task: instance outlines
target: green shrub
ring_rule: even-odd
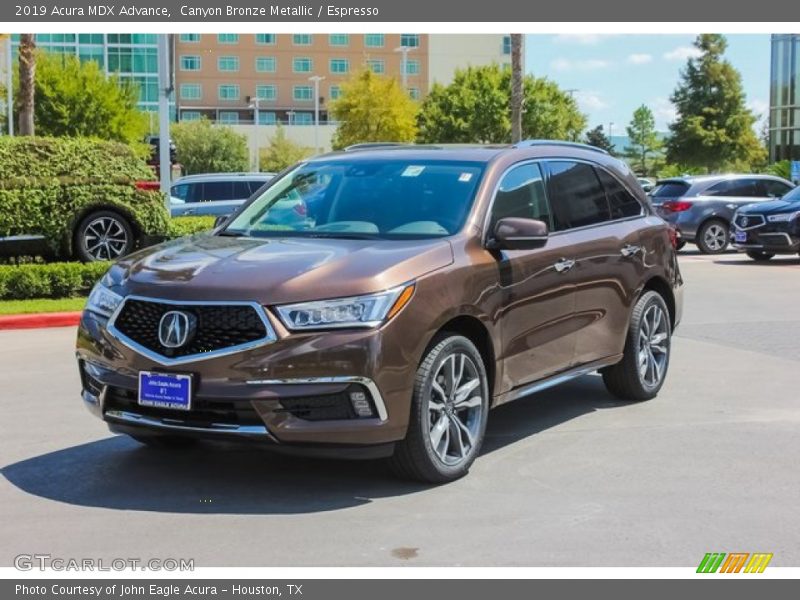
[[[0,265],[0,300],[42,298],[61,298],[87,294],[95,283],[105,272],[109,266],[108,262],[74,263],[32,263],[16,265]]]
[[[58,138],[0,137],[0,237],[27,234],[44,235],[53,251],[65,257],[71,249],[71,235],[79,219],[95,208],[115,210],[128,219],[136,233],[154,236],[167,235],[168,215],[161,192],[140,190],[135,187],[136,181],[153,179],[153,173],[131,148],[123,144],[79,138]]]
[[[201,232],[211,230],[214,224],[215,216],[188,216],[186,217],[179,217],[171,219],[169,225],[169,232],[168,234],[170,238],[176,238]]]

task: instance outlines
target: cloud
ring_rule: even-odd
[[[638,65],[646,64],[652,62],[653,58],[652,54],[642,53],[636,53],[630,54],[627,58],[627,62],[631,64]]]
[[[611,63],[605,60],[597,59],[573,60],[565,58],[559,58],[552,61],[550,64],[552,68],[558,71],[583,70],[592,70],[608,68]]]
[[[670,100],[666,98],[657,98],[652,100],[648,103],[655,117],[657,128],[662,128],[666,125],[674,121],[677,117],[677,112],[674,106]]]
[[[587,111],[600,110],[608,107],[610,105],[604,99],[600,93],[593,91],[577,91],[575,97],[581,109]]]
[[[769,110],[769,103],[762,99],[752,99],[747,104],[748,108],[753,112],[756,117],[762,118],[766,116]]]
[[[556,43],[566,43],[584,45],[595,45],[599,43],[604,39],[608,39],[612,35],[590,34],[563,34],[555,36],[554,41]]]
[[[697,58],[702,54],[701,50],[693,46],[679,46],[670,51],[663,54],[663,59],[670,61],[684,61],[690,58]]]

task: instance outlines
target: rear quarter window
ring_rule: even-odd
[[[612,219],[617,219],[642,215],[642,207],[638,200],[614,177],[602,169],[597,169],[598,174],[607,194]]]
[[[686,194],[690,187],[688,183],[682,182],[674,182],[666,181],[668,182],[658,183],[653,191],[652,190],[651,196],[655,198],[677,198]]]

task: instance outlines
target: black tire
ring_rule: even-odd
[[[703,224],[698,231],[695,237],[695,243],[702,254],[720,254],[726,251],[729,245],[730,231],[729,224],[720,219],[710,219]]]
[[[662,296],[654,291],[647,291],[639,299],[633,309],[622,360],[618,363],[606,368],[601,371],[607,390],[619,399],[627,401],[643,401],[655,397],[665,381],[671,352],[671,339],[672,327],[667,306]],[[642,336],[647,336],[651,324],[648,318],[653,314],[650,309],[660,311],[665,326],[663,331],[666,335],[663,341],[664,358],[658,379],[655,383],[646,381],[648,370],[644,375],[641,370],[642,364]],[[652,352],[653,344],[648,342],[651,357],[660,353]],[[662,331],[659,327],[654,334]],[[648,322],[644,323],[647,316]]]
[[[755,261],[762,262],[768,261],[776,255],[774,253],[762,252],[760,251],[750,250],[746,252],[748,257]]]
[[[84,262],[91,262],[101,260],[112,260],[124,256],[133,250],[135,241],[133,229],[126,218],[113,211],[102,210],[92,212],[82,219],[75,231],[73,240],[75,257]]]
[[[679,251],[686,246],[687,241],[678,241],[676,245],[676,251]]]
[[[191,448],[197,444],[197,439],[190,437],[177,435],[159,434],[141,434],[143,435],[127,434],[137,442],[150,448],[157,449],[178,449]]]
[[[434,484],[450,482],[466,475],[480,450],[484,437],[489,406],[489,389],[485,366],[479,351],[469,339],[456,334],[445,333],[437,336],[425,354],[416,374],[409,423],[406,438],[397,444],[394,453],[389,462],[395,473],[401,477]],[[459,409],[449,401],[438,402],[433,400],[435,377],[438,387],[448,392],[446,383],[442,383],[440,371],[458,363],[462,355],[467,357],[472,363],[463,362],[461,372],[474,370],[474,376],[468,382],[478,381],[474,390],[480,389],[480,402],[473,407]],[[462,458],[455,463],[448,454],[452,432],[458,432],[452,443],[462,449]],[[439,428],[439,440],[446,440],[435,448],[432,439],[435,435],[436,424],[431,425],[434,417],[445,424],[446,428]],[[454,413],[458,422],[469,425],[470,435],[466,435],[467,428],[461,429],[453,418]],[[469,396],[473,404],[478,400],[471,390]],[[470,440],[469,449],[463,451],[464,441]],[[435,404],[442,404],[442,410],[431,408]],[[451,387],[459,389],[458,383]],[[438,414],[438,418],[431,415]]]

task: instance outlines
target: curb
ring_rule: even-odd
[[[79,324],[82,312],[76,311],[74,312],[34,313],[30,314],[8,315],[0,316],[0,330],[25,329],[76,326]]]

